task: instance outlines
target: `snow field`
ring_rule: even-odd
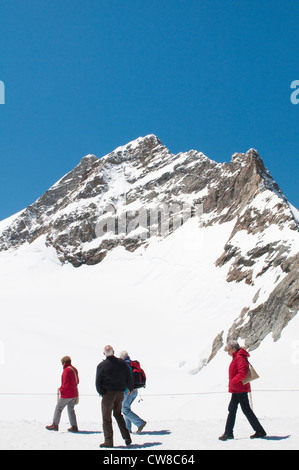
[[[165,240],[153,240],[147,250],[141,248],[132,254],[121,248],[114,249],[100,265],[75,268],[69,265],[61,266],[54,250],[45,247],[43,238],[12,253],[1,253],[0,290],[1,319],[0,342],[0,421],[2,449],[97,449],[102,439],[100,400],[96,395],[94,383],[96,366],[103,359],[102,350],[107,343],[112,344],[117,355],[123,349],[128,350],[131,357],[139,360],[148,377],[147,387],[141,394],[143,401],[134,402],[133,409],[149,423],[141,435],[134,435],[132,449],[195,449],[299,449],[298,375],[299,355],[299,317],[295,317],[275,344],[269,335],[257,350],[252,352],[251,359],[261,378],[253,384],[253,406],[268,434],[268,439],[253,441],[248,438],[252,431],[239,410],[234,441],[223,443],[217,437],[223,433],[229,400],[227,389],[229,358],[223,350],[205,367],[201,368],[210,353],[213,340],[223,329],[225,333],[245,305],[250,306],[259,287],[225,282],[228,267],[216,268],[214,264],[231,232],[233,223],[207,229],[199,234],[195,219],[191,219],[187,224]],[[81,432],[77,436],[67,433],[68,421],[65,409],[59,433],[49,433],[44,427],[51,422],[56,402],[56,390],[60,383],[61,369],[60,358],[69,354],[80,373],[80,403],[76,409]],[[125,447],[119,433],[115,428],[115,446]],[[266,280],[271,285],[271,271]]]

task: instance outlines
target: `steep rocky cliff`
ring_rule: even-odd
[[[102,158],[91,155],[84,157],[76,167],[62,178],[35,202],[20,213],[2,231],[0,238],[0,251],[17,249],[25,244],[30,244],[43,235],[46,245],[54,247],[61,263],[70,263],[75,267],[100,263],[112,249],[121,245],[131,252],[142,246],[146,249],[154,238],[165,239],[192,217],[198,218],[200,227],[215,227],[229,222],[233,224],[233,228],[224,246],[218,247],[214,262],[218,268],[227,270],[227,283],[245,283],[255,288],[269,271],[275,273],[275,283],[257,289],[251,306],[246,304],[228,331],[228,338],[243,338],[249,350],[256,348],[269,333],[278,341],[282,330],[297,313],[299,302],[298,290],[299,284],[298,223],[285,196],[271,176],[257,152],[251,148],[247,153],[237,153],[232,156],[230,163],[217,163],[196,150],[173,155],[155,135],[150,135],[118,148]],[[207,362],[212,359],[227,339],[220,331],[214,342]]]

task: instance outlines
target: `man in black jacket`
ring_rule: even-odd
[[[99,446],[102,447],[113,447],[112,411],[116,420],[122,436],[125,441],[126,445],[130,445],[132,441],[123,416],[121,411],[122,409],[122,403],[124,396],[124,392],[126,389],[133,390],[133,380],[128,367],[124,360],[115,357],[113,347],[107,344],[104,349],[104,354],[106,359],[97,366],[96,377],[96,388],[98,392],[102,397],[102,405],[101,403],[103,423],[104,443]]]

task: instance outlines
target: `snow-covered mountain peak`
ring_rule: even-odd
[[[118,147],[108,154],[102,157],[103,160],[111,160],[111,158],[114,163],[118,163],[131,160],[132,159],[140,157],[141,155],[145,155],[154,154],[157,149],[165,148],[159,139],[154,134],[150,134],[143,137],[140,137],[124,145]]]
[[[277,341],[282,330],[298,312],[298,274],[299,232],[295,212],[270,174],[256,150],[251,149],[244,153],[235,153],[229,164],[216,162],[196,150],[172,154],[155,135],[150,134],[130,142],[99,158],[94,155],[86,155],[73,170],[63,177],[31,205],[10,220],[0,225],[0,253],[19,256],[23,249],[43,245],[55,252],[60,263],[72,267],[95,266],[117,256],[123,249],[131,259],[146,253],[159,253],[158,257],[168,265],[176,266],[174,259],[182,266],[182,278],[190,279],[190,269],[198,280],[204,292],[209,292],[209,286],[219,280],[219,285],[213,285],[213,292],[220,289],[223,303],[232,293],[232,297],[245,293],[243,304],[232,305],[233,325],[231,317],[223,322],[225,328],[213,330],[215,334],[210,340],[211,351],[201,364],[207,363],[222,347],[226,336],[243,338],[249,348],[256,348],[270,332]],[[199,294],[184,286],[191,303],[200,302]],[[213,311],[213,294],[206,301]],[[201,283],[201,277],[206,278],[206,283]],[[190,249],[195,255],[190,257]]]
[[[229,165],[215,162],[200,152],[193,150],[173,155],[154,134],[138,138],[100,158],[93,155],[85,155],[76,167],[58,181],[36,201],[15,218],[13,223],[4,229],[0,238],[0,250],[16,248],[26,242],[30,243],[41,235],[46,235],[48,243],[56,247],[63,262],[70,261],[77,266],[84,263],[84,243],[98,242],[98,251],[101,251],[101,239],[95,234],[99,216],[112,203],[117,211],[118,203],[126,212],[126,226],[131,225],[129,211],[141,209],[148,210],[153,207],[176,205],[202,206],[203,222],[207,226],[237,219],[237,226],[244,226],[244,220],[249,221],[248,212],[257,211],[267,215],[268,224],[288,222],[292,227],[297,229],[293,214],[283,194],[265,166],[256,150],[250,149],[246,154],[234,153]],[[265,223],[265,218],[254,217],[255,223],[262,229],[261,224]],[[130,246],[130,250],[147,241],[138,239]],[[114,234],[114,242],[124,243],[124,237]],[[73,247],[82,254],[73,256]],[[281,217],[273,217],[273,212],[281,212]],[[93,256],[88,256],[89,263],[93,261]],[[283,201],[276,202],[275,195]],[[150,239],[149,227],[144,227],[147,231]],[[125,239],[130,238],[127,230]],[[260,197],[266,191],[267,196]],[[98,262],[97,255],[93,262]],[[270,209],[269,202],[270,198],[272,202]]]
[[[96,156],[92,154],[88,154],[83,157],[82,158],[80,162],[81,163],[93,162],[98,161],[98,157],[96,157]]]

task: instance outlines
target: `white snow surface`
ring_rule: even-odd
[[[94,387],[96,366],[103,358],[103,346],[112,344],[117,355],[125,348],[132,358],[139,360],[147,375],[147,384],[131,408],[148,423],[140,435],[132,434],[132,449],[157,452],[167,449],[200,449],[231,450],[248,449],[283,450],[299,448],[299,315],[293,319],[275,343],[270,334],[250,356],[261,378],[253,383],[253,408],[267,432],[267,438],[260,440],[248,439],[253,431],[239,409],[235,429],[235,440],[224,442],[217,440],[224,430],[230,396],[227,390],[230,358],[222,349],[205,368],[204,362],[210,354],[213,340],[222,330],[227,331],[244,306],[251,307],[256,292],[266,284],[274,283],[277,273],[269,271],[255,286],[225,282],[228,267],[216,268],[214,264],[231,232],[234,222],[202,229],[195,217],[166,239],[151,240],[150,246],[130,253],[120,247],[114,250],[98,265],[75,268],[70,265],[61,265],[54,249],[46,247],[42,237],[30,245],[24,245],[15,252],[0,252],[1,318],[0,343],[0,449],[51,449],[83,449],[98,450],[103,438],[100,406],[101,400]],[[69,354],[80,376],[80,402],[76,409],[80,434],[70,434],[67,412],[63,412],[59,433],[46,431],[45,426],[51,423],[56,401],[56,390],[60,385],[61,369],[60,358]],[[114,422],[115,445],[119,450],[126,447]]]

